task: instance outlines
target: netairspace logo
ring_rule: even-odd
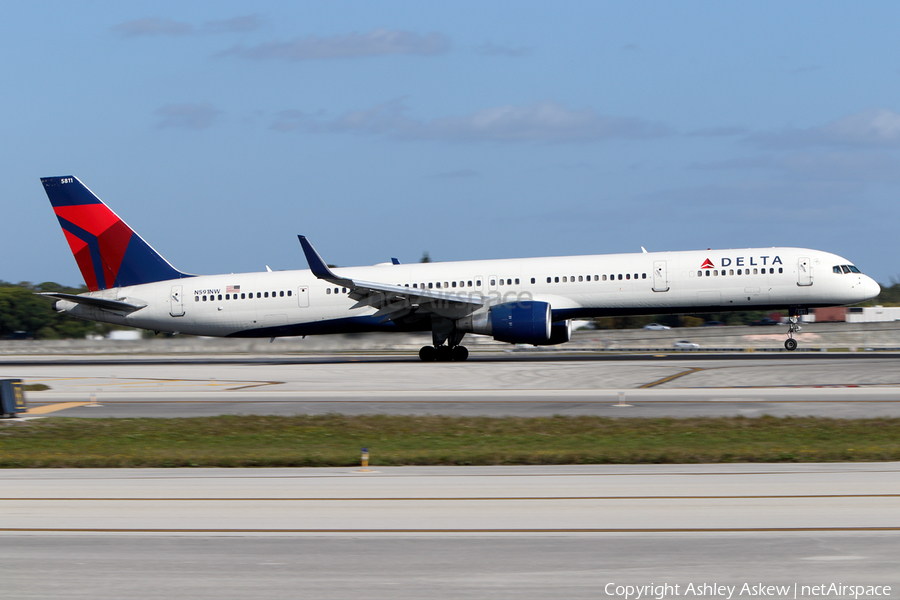
[[[739,597],[791,598],[795,600],[802,598],[830,597],[837,598],[852,598],[887,597],[891,596],[891,586],[879,585],[845,585],[841,583],[825,583],[814,585],[797,584],[799,583],[773,585],[760,582],[748,582],[741,585],[730,585],[713,583],[665,584],[630,585],[613,583],[605,584],[604,591],[606,595],[628,600],[661,600],[668,597],[698,597],[721,598],[728,600]]]

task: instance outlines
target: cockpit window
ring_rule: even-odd
[[[854,273],[858,274],[862,272],[856,267],[852,265],[842,265],[838,266],[833,266],[833,273],[840,274],[845,274]]]

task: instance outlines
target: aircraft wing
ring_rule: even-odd
[[[147,304],[138,305],[116,300],[112,300],[71,294],[52,292],[43,292],[38,295],[40,295],[66,301],[89,306],[106,310],[129,313],[142,309]]]
[[[382,322],[403,320],[414,315],[423,316],[427,314],[457,318],[468,315],[489,303],[488,299],[479,294],[445,292],[432,289],[421,289],[391,284],[365,281],[338,276],[327,265],[305,236],[297,235],[302,247],[311,271],[318,278],[350,290],[349,297],[357,301],[351,309],[371,306],[377,309],[375,316],[382,318]]]

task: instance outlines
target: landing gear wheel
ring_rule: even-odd
[[[469,353],[466,347],[462,346],[455,346],[451,352],[453,361],[460,362],[467,360]]]
[[[453,360],[451,348],[445,345],[435,347],[436,353],[436,360],[439,362],[449,362]]]
[[[787,340],[786,340],[784,344],[785,349],[789,351],[794,351],[797,347],[797,342],[795,339],[791,338]]]
[[[423,346],[419,352],[419,357],[421,361],[426,362],[434,362],[437,358],[437,349],[433,346]]]

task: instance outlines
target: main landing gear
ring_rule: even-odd
[[[468,357],[469,353],[466,347],[459,345],[452,347],[445,345],[437,346],[424,346],[420,349],[419,354],[420,359],[425,362],[460,362],[465,361]]]
[[[423,346],[419,352],[420,359],[425,362],[462,362],[468,358],[469,353],[466,347],[460,345],[465,333],[458,330],[452,320],[433,315],[431,320],[433,341],[434,346]]]

